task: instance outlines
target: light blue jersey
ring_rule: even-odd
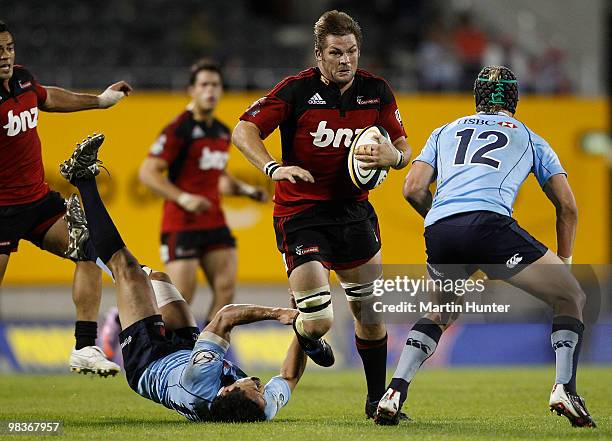
[[[437,175],[437,189],[433,199],[432,206],[425,219],[425,227],[443,218],[460,213],[474,211],[490,211],[509,216],[512,216],[512,207],[519,189],[530,172],[534,174],[542,188],[554,174],[566,174],[556,154],[545,140],[533,132],[523,123],[501,112],[493,115],[481,113],[460,118],[433,131],[420,154],[414,161],[421,161],[433,166]]]
[[[138,384],[138,393],[142,396],[176,411],[190,420],[201,421],[199,409],[203,406],[208,408],[222,387],[247,376],[243,371],[224,358],[230,343],[215,334],[205,331],[200,336],[192,351],[180,350],[155,361],[143,373]],[[291,391],[287,381],[278,376],[272,378],[264,387],[264,398],[266,402],[265,413],[268,420],[272,419],[276,414],[289,400]]]

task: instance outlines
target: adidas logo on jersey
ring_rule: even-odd
[[[308,100],[308,104],[326,104],[326,101],[317,93],[316,93]]]
[[[37,126],[38,112],[38,107],[33,108],[22,112],[18,115],[14,115],[12,110],[9,111],[7,115],[8,123],[2,127],[7,130],[7,137],[13,137],[19,135],[20,133],[36,127]]]
[[[205,133],[203,129],[199,126],[195,126],[193,130],[192,131],[191,137],[194,139],[201,138],[205,137]]]
[[[314,137],[313,144],[318,147],[327,147],[331,145],[337,148],[342,144],[348,148],[351,144],[353,136],[358,134],[364,129],[356,129],[354,130],[346,128],[340,128],[335,131],[332,129],[326,127],[328,121],[320,121],[316,132],[310,132],[310,135]]]
[[[518,264],[524,259],[517,254],[519,253],[517,253],[507,260],[506,265],[509,269],[512,269],[518,265]]]

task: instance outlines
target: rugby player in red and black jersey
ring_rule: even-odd
[[[390,135],[392,142],[380,137],[379,144],[360,146],[357,158],[370,164],[370,168],[390,166],[397,169],[405,167],[410,157],[410,151],[393,94],[385,80],[357,68],[362,39],[360,26],[347,13],[328,11],[322,15],[314,26],[316,67],[284,79],[264,97],[257,101],[242,115],[233,135],[233,141],[250,162],[276,181],[274,220],[278,248],[284,259],[291,289],[301,312],[293,325],[304,351],[317,363],[324,366],[333,365],[334,359],[330,346],[321,338],[330,328],[333,318],[328,273],[333,269],[341,281],[355,319],[355,334],[357,350],[363,362],[367,385],[366,416],[373,417],[378,400],[384,395],[387,346],[387,333],[381,317],[377,323],[361,323],[361,307],[372,301],[374,281],[381,276],[381,247],[377,216],[368,200],[368,193],[352,185],[347,166],[348,148],[354,135],[361,129],[374,124],[383,126]],[[262,142],[276,127],[280,128],[282,147],[282,164],[278,164],[270,155]]]
[[[140,177],[143,183],[155,192],[165,198],[161,234],[161,256],[166,266],[166,271],[187,302],[191,303],[196,287],[196,275],[198,268],[202,269],[212,289],[213,299],[206,318],[209,322],[221,308],[231,302],[234,294],[237,263],[235,240],[228,227],[220,204],[222,195],[245,196],[260,202],[268,200],[265,191],[245,183],[230,175],[226,170],[231,139],[231,131],[213,115],[223,92],[222,74],[219,66],[208,60],[202,60],[192,65],[188,92],[192,99],[187,109],[179,115],[164,129],[141,166]]]
[[[99,95],[75,93],[61,88],[41,86],[30,72],[20,65],[15,65],[15,45],[13,37],[5,23],[0,22],[0,241],[0,285],[4,276],[11,253],[17,251],[19,241],[24,238],[42,249],[66,258],[69,242],[79,242],[85,236],[69,238],[67,222],[79,223],[84,221],[66,208],[66,203],[59,193],[51,191],[44,178],[40,139],[37,132],[39,110],[50,112],[72,112],[89,109],[111,107],[131,91],[130,85],[122,81],[112,85]],[[85,373],[90,372],[104,376],[119,373],[119,366],[106,359],[102,351],[95,344],[97,333],[97,320],[101,291],[101,276],[99,270],[93,262],[79,261],[76,265],[73,287],[73,298],[76,308],[76,319],[75,330],[76,344],[69,361],[72,371]],[[79,260],[79,256],[69,256],[75,260]],[[76,227],[74,231],[84,231]]]

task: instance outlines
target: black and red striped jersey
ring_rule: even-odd
[[[162,224],[162,232],[188,231],[217,228],[225,225],[224,215],[220,206],[219,179],[226,167],[228,160],[231,134],[229,128],[214,118],[210,124],[195,120],[191,111],[185,111],[166,127],[150,149],[149,156],[164,159],[168,164],[168,177],[177,187],[186,192],[206,197],[212,204],[211,210],[197,214],[188,212],[172,201],[165,200]]]
[[[338,85],[326,79],[317,68],[309,68],[295,76],[287,77],[271,90],[268,94],[251,105],[239,119],[256,124],[263,140],[279,126],[281,137],[283,166],[299,166],[309,171],[315,179],[315,183],[280,181],[276,183],[274,199],[275,205],[274,216],[285,216],[294,214],[310,207],[318,201],[343,200],[367,200],[368,192],[357,188],[351,181],[347,167],[348,149],[355,134],[365,127],[375,124],[384,126],[393,141],[406,135],[391,87],[383,79],[358,68],[351,87],[341,94]]]
[[[9,81],[9,90],[0,85],[0,206],[17,205],[33,202],[45,196],[49,191],[49,185],[45,182],[40,139],[37,130],[39,108],[47,99],[46,89],[39,84],[30,72],[20,65],[15,65],[12,76]]]

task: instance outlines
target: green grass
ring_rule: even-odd
[[[420,373],[412,386],[405,410],[416,421],[395,427],[377,427],[363,416],[365,392],[362,373],[354,371],[309,371],[289,402],[273,422],[253,424],[197,424],[189,422],[172,411],[138,396],[128,388],[124,378],[105,379],[68,375],[46,376],[22,375],[0,375],[0,420],[62,420],[64,424],[64,439],[137,440],[249,440],[266,441],[271,439],[333,441],[366,439],[371,440],[497,440],[520,439],[528,440],[612,439],[612,368],[581,367],[579,378],[580,391],[587,399],[587,403],[599,426],[595,429],[573,429],[565,418],[550,414],[547,405],[553,372],[551,367],[541,368],[522,367],[509,369],[482,369],[426,370]],[[42,438],[22,435],[3,438],[19,440]]]

